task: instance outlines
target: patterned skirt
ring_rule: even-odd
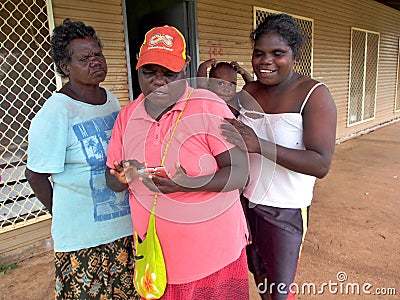
[[[133,283],[133,239],[131,235],[106,244],[95,247],[69,252],[55,252],[55,275],[56,279],[55,288],[55,299],[60,300],[83,299],[87,300],[92,299],[126,299],[135,300],[141,298],[136,292]]]
[[[192,282],[181,284],[167,284],[167,285],[164,295],[159,299],[166,300],[205,300],[209,299],[216,300],[249,300],[249,294],[248,273],[246,252],[244,249],[238,259],[222,269],[204,278]]]

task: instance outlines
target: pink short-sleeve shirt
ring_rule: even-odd
[[[115,123],[108,149],[107,165],[113,169],[113,161],[135,159],[141,162],[146,162],[148,167],[159,166],[169,137],[180,112],[184,110],[172,139],[166,156],[164,165],[172,175],[176,172],[175,165],[178,161],[190,177],[211,174],[219,169],[214,157],[232,147],[221,135],[219,126],[224,117],[234,118],[225,102],[207,90],[195,89],[185,107],[187,97],[191,88],[187,87],[185,92],[172,109],[163,115],[159,121],[152,119],[145,110],[143,94],[121,110]],[[167,269],[167,279],[169,284],[181,284],[201,279],[221,269],[237,259],[247,243],[247,228],[239,197],[239,191],[235,191],[222,193],[210,192],[200,192],[159,194],[156,211],[156,224],[157,232],[163,251]],[[146,232],[151,208],[153,203],[154,193],[147,189],[139,180],[135,179],[130,184],[130,208],[135,231],[143,238]]]

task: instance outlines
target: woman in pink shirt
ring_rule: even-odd
[[[219,126],[223,118],[233,118],[232,113],[224,101],[208,90],[190,88],[185,79],[190,58],[186,56],[186,44],[183,36],[175,27],[165,26],[151,29],[146,35],[136,68],[142,93],[138,98],[120,111],[113,130],[107,157],[107,183],[112,190],[121,191],[129,188],[131,212],[135,230],[144,241],[155,193],[158,192],[156,215],[156,226],[164,256],[167,272],[167,287],[161,299],[249,299],[246,255],[244,249],[247,243],[247,227],[237,190],[245,185],[248,175],[248,160],[246,154],[237,147],[227,142],[220,133]],[[138,176],[138,172],[144,165],[151,167],[164,165],[170,174],[169,178],[154,176]],[[133,166],[131,175],[125,174],[123,165],[124,160]]]

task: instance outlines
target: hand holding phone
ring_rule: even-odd
[[[159,167],[151,167],[140,169],[138,170],[138,174],[141,175],[149,175],[156,176],[164,178],[170,178],[170,175],[166,168],[162,166],[157,166]]]

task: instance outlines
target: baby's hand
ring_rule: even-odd
[[[206,64],[204,65],[208,67],[206,68],[211,67],[215,67],[216,63],[217,65],[217,60],[215,58],[211,58],[211,59],[204,61],[203,64]]]
[[[229,64],[231,64],[236,72],[241,75],[244,74],[245,70],[240,66],[238,62],[234,61],[233,61]]]

